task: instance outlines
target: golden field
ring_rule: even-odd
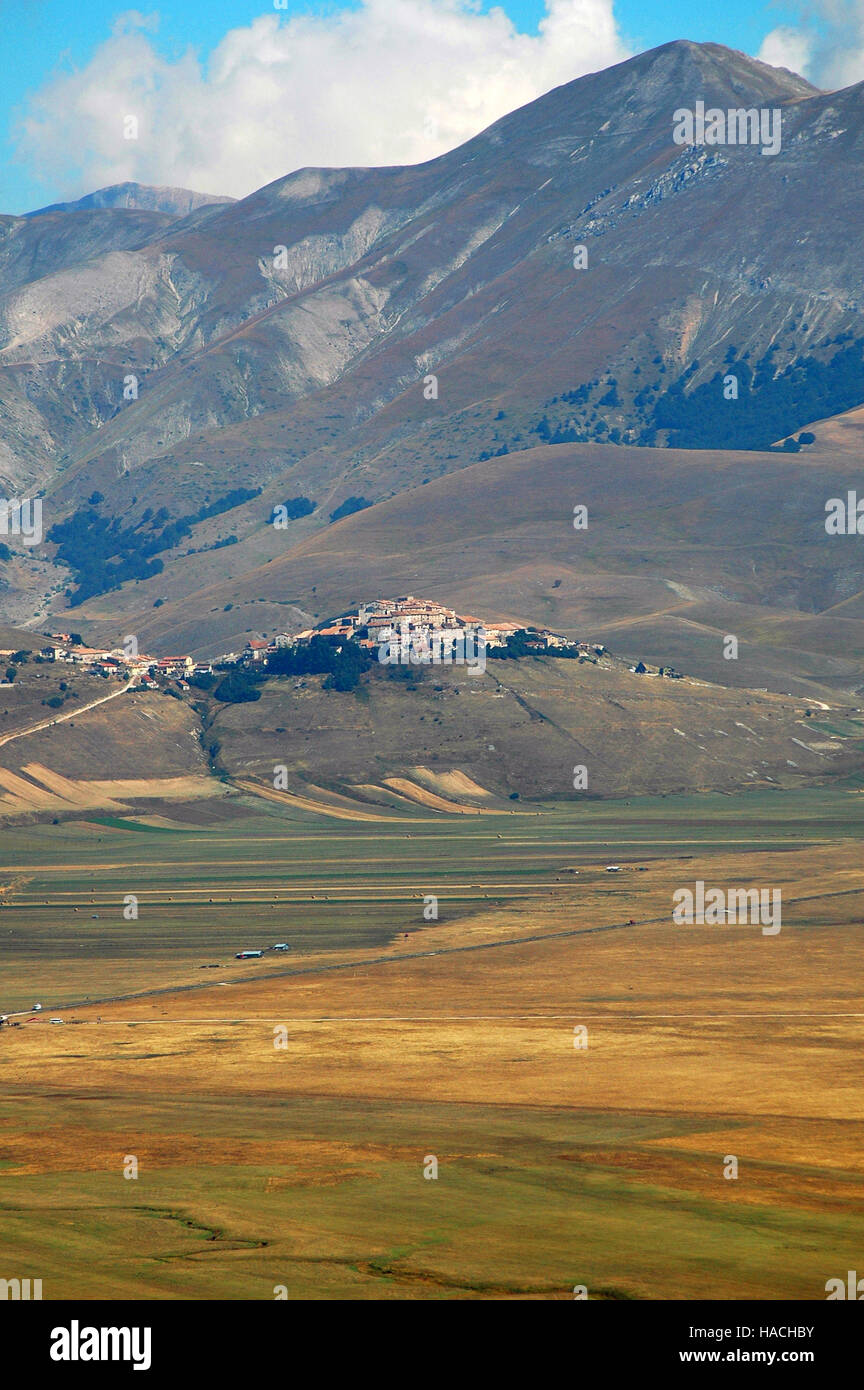
[[[88,959],[90,1006],[47,1006],[40,1021],[0,1033],[0,1165],[3,1271],[44,1278],[46,1297],[271,1299],[278,1288],[297,1298],[569,1298],[579,1284],[594,1298],[824,1298],[825,1280],[856,1266],[864,1224],[864,1103],[860,1083],[863,876],[857,835],[858,795],[849,792],[810,792],[810,819],[789,796],[666,800],[413,826],[353,827],[268,807],[266,822],[251,818],[160,833],[109,828],[68,836],[55,865],[75,848],[103,890],[135,861],[150,862],[154,907],[131,924],[134,969],[119,964],[107,925]],[[235,963],[219,934],[213,974],[201,975],[181,939],[173,963],[159,959],[161,910],[182,938],[183,911],[158,896],[183,865],[200,882],[227,884],[241,947],[269,938],[293,941],[291,954]],[[710,885],[780,887],[783,897],[782,931],[768,938],[756,927],[672,925],[671,892],[700,878]],[[42,964],[21,948],[13,971],[35,989]],[[423,921],[422,894],[439,891],[439,921]],[[618,875],[604,873],[616,829]],[[730,1155],[738,1157],[738,1179],[723,1178]],[[58,969],[43,937],[46,978]],[[138,1159],[139,1177],[123,1178],[129,1156]],[[587,1028],[587,1047],[574,1047],[575,1027]],[[262,900],[263,883],[283,898],[275,905]],[[375,940],[357,929],[381,918]],[[423,1178],[434,1155],[439,1177]]]

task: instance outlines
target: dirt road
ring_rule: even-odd
[[[0,747],[16,739],[22,738],[65,721],[72,719],[127,692],[133,685],[134,678],[123,687],[64,714],[40,722],[23,730],[0,736]]]

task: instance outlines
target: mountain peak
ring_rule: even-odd
[[[685,81],[691,76],[729,87],[732,95],[739,95],[739,88],[746,88],[755,94],[789,100],[818,94],[820,90],[801,76],[785,68],[775,67],[745,53],[714,42],[697,43],[687,39],[671,41],[618,65],[618,69],[631,65],[641,71],[657,69],[671,80]]]
[[[98,209],[129,209],[162,212],[182,217],[205,205],[230,203],[236,200],[230,197],[207,194],[179,187],[154,186],[128,181],[100,189],[86,195],[77,200],[52,204],[25,214],[28,218],[55,212],[71,212]]]
[[[529,162],[538,162],[536,150],[545,145],[550,148],[614,131],[617,137],[636,140],[650,130],[671,132],[673,112],[680,107],[695,107],[697,102],[723,109],[782,106],[825,95],[806,79],[719,44],[675,40],[596,72],[577,77],[504,116],[463,146],[442,157],[443,162],[458,161],[484,146],[507,145],[513,155],[518,150]]]
[[[599,72],[581,77],[554,90],[589,97],[591,101],[633,110],[659,110],[664,104],[687,105],[702,99],[707,105],[732,105],[789,102],[820,95],[820,90],[803,78],[785,69],[773,67],[742,52],[714,43],[698,43],[688,40],[675,40],[621,62]]]

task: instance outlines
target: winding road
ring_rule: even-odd
[[[59,715],[52,719],[44,720],[28,728],[0,736],[0,747],[16,739],[28,736],[39,731],[76,717],[125,693],[134,686],[134,676],[123,687],[64,714]]]

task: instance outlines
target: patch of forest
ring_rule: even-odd
[[[114,589],[131,579],[142,580],[160,573],[165,566],[157,555],[173,548],[190,533],[194,525],[231,510],[259,495],[262,489],[236,488],[191,514],[172,519],[165,506],[155,512],[147,507],[137,522],[125,527],[119,517],[102,515],[97,509],[103,498],[98,492],[92,495],[87,505],[50,529],[45,539],[57,545],[55,560],[69,566],[75,574],[77,588],[66,591],[72,607],[78,606],[91,597]]]

